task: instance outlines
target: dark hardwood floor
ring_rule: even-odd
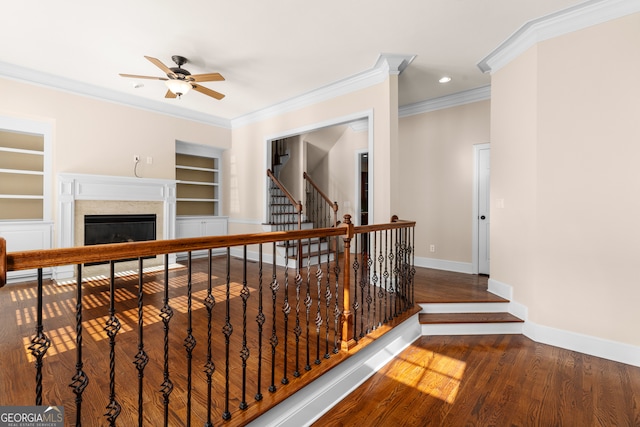
[[[522,335],[489,335],[485,336],[423,336],[312,425],[316,427],[325,426],[420,426],[553,426],[576,427],[607,426],[640,426],[640,368],[535,342]],[[418,268],[416,276],[416,303],[499,301],[503,299],[487,292],[487,277]]]

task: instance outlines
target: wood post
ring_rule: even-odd
[[[351,272],[350,249],[350,244],[354,234],[354,226],[351,222],[351,216],[347,213],[344,217],[344,222],[340,225],[347,228],[346,236],[343,237],[344,245],[343,280],[343,305],[342,326],[341,337],[342,335],[341,346],[342,350],[350,350],[358,344],[354,339],[354,317],[351,311],[350,292],[350,276]]]

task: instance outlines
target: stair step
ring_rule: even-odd
[[[419,313],[419,320],[420,324],[460,324],[483,323],[523,323],[523,320],[506,312],[487,312],[481,313],[475,312],[477,313]]]

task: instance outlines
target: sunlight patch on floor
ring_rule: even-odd
[[[406,385],[416,388],[426,394],[444,401],[450,404],[455,402],[466,367],[466,363],[462,361],[440,354],[424,350],[421,353],[421,360],[417,362],[406,360],[406,362],[414,364],[413,369],[409,370],[403,370],[394,374],[386,374],[391,378]]]

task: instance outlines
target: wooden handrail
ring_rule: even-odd
[[[270,169],[267,169],[267,175],[271,178],[272,182],[276,184],[278,187],[289,200],[294,207],[295,205],[297,213],[300,213],[302,210],[302,204],[300,201],[296,201],[295,199],[289,192],[275,176]]]
[[[329,205],[330,205],[334,212],[334,215],[338,210],[338,206],[337,202],[332,202],[326,194],[320,189],[306,172],[303,172],[303,178],[307,180],[314,188],[327,203]]]
[[[312,238],[323,236],[339,236],[345,234],[345,229],[326,228],[315,229],[235,235],[229,236],[214,236],[177,239],[106,244],[66,248],[12,252],[0,257],[0,264],[6,261],[7,271],[12,271],[87,263],[110,261],[116,259],[137,258],[161,254],[231,247],[235,246],[248,245],[287,240],[296,240]],[[0,238],[0,242],[5,241]]]
[[[377,231],[394,229],[405,228],[415,226],[416,222],[414,221],[397,220],[391,223],[383,224],[379,224],[356,226],[354,228],[354,233],[358,234]]]

